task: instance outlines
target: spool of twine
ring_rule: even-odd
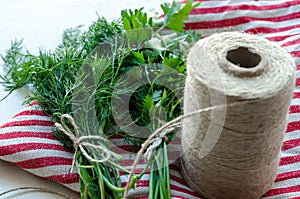
[[[187,66],[188,74],[184,97],[184,115],[196,110],[225,103],[229,106],[183,119],[182,144],[184,152],[181,163],[183,175],[187,182],[194,190],[207,199],[257,199],[264,195],[271,187],[276,177],[285,130],[287,123],[287,116],[294,89],[296,67],[292,57],[281,48],[268,40],[249,34],[234,32],[228,32],[213,35],[198,41],[189,53]]]

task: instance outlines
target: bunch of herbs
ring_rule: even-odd
[[[6,89],[10,93],[26,85],[31,85],[33,89],[31,95],[27,97],[25,103],[37,100],[43,111],[52,117],[54,122],[59,122],[62,114],[69,114],[75,117],[81,135],[100,135],[109,138],[117,135],[123,138],[134,149],[138,149],[145,139],[137,132],[133,135],[124,132],[118,125],[114,118],[114,109],[111,102],[112,98],[116,98],[114,91],[116,87],[120,88],[117,98],[122,102],[122,96],[131,95],[128,112],[135,125],[146,127],[151,133],[164,122],[169,121],[181,114],[182,93],[184,85],[186,70],[186,52],[200,37],[196,32],[184,30],[184,22],[193,8],[197,7],[200,3],[194,4],[192,0],[188,0],[184,6],[177,2],[170,4],[165,3],[161,5],[164,12],[163,20],[155,21],[144,12],[142,8],[135,10],[122,10],[120,20],[109,22],[101,16],[84,33],[81,26],[69,29],[63,33],[62,42],[53,52],[42,50],[36,55],[32,54],[23,48],[22,41],[13,41],[5,55],[1,55],[6,67],[7,73],[0,76],[1,83]],[[121,185],[120,171],[127,176],[130,172],[119,164],[120,157],[113,153],[112,158],[107,162],[99,164],[86,159],[79,150],[76,155],[76,164],[80,178],[80,192],[82,198],[100,199],[109,198],[122,198],[124,190]],[[176,135],[172,135],[163,141],[157,149],[153,151],[151,160],[140,174],[135,174],[133,184],[129,187],[134,188],[136,183],[149,168],[150,176],[149,198],[171,198],[170,180],[167,149],[167,145]],[[128,82],[120,80],[133,68],[143,71],[147,84],[140,86],[136,85],[124,86]],[[68,149],[73,149],[73,143],[66,135],[56,130],[54,134]],[[103,154],[91,149],[86,149],[92,157],[102,158]],[[91,120],[91,109],[96,110],[96,120]],[[173,89],[172,90],[160,83],[163,78]],[[174,77],[170,76],[170,68],[177,73]],[[160,115],[164,113],[165,121],[159,121]],[[97,143],[109,148],[110,143]],[[173,34],[164,35],[166,29]]]

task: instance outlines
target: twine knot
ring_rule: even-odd
[[[148,142],[146,142],[143,144],[141,145],[148,145],[144,147],[147,147],[149,144],[149,146],[144,154],[144,156],[148,162],[151,158],[151,157],[153,150],[160,146],[160,144],[164,141],[162,140],[167,140],[169,134],[174,132],[178,132],[181,127],[182,122],[177,122],[164,129],[155,137]]]
[[[73,171],[75,164],[76,156],[78,149],[81,151],[84,156],[85,157],[89,160],[93,162],[102,163],[108,161],[111,157],[112,156],[111,151],[104,146],[100,145],[96,145],[89,142],[90,141],[108,141],[107,139],[101,136],[90,135],[88,136],[80,136],[77,125],[76,124],[72,116],[68,114],[63,114],[61,117],[61,124],[59,123],[55,123],[56,128],[62,132],[70,138],[73,143],[73,144],[75,151],[73,158],[72,165],[70,172],[74,172]],[[85,148],[92,148],[97,150],[104,154],[104,157],[100,159],[96,159],[90,156],[86,150]],[[66,122],[66,120],[70,123],[73,128],[74,132],[71,131]]]

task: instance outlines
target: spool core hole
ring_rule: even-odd
[[[248,48],[243,47],[239,47],[239,48],[232,50],[228,51],[226,57],[227,60],[232,63],[240,67],[245,68],[252,68],[258,66],[261,61],[261,56],[255,53],[250,52]]]

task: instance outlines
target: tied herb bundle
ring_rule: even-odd
[[[60,122],[62,115],[67,114],[72,115],[77,126],[73,126],[71,121],[65,121],[71,131],[78,131],[81,136],[97,135],[108,139],[114,136],[122,137],[127,144],[131,146],[131,152],[136,152],[147,138],[153,131],[181,114],[182,93],[185,79],[186,52],[201,36],[192,31],[184,30],[184,22],[193,8],[197,7],[200,3],[194,4],[192,0],[188,0],[184,6],[175,1],[171,5],[166,3],[161,5],[165,17],[156,21],[145,13],[142,9],[121,11],[121,20],[109,22],[101,16],[85,32],[81,32],[81,27],[72,28],[65,31],[62,36],[62,42],[53,52],[41,50],[36,56],[22,48],[22,41],[15,41],[2,57],[8,74],[0,76],[2,84],[10,93],[26,85],[32,85],[32,91],[24,103],[28,103],[36,99],[43,111],[52,117],[55,122]],[[106,161],[101,163],[89,160],[80,150],[76,150],[75,160],[80,178],[80,192],[82,198],[100,199],[109,198],[120,198],[124,197],[125,188],[121,186],[120,171],[127,176],[131,172],[120,165],[119,161],[123,158],[110,150],[111,157]],[[138,180],[150,169],[149,186],[149,198],[171,198],[171,194],[169,170],[169,161],[167,149],[167,144],[175,138],[175,131],[165,136],[161,142],[155,146],[147,158],[147,166],[138,174],[134,175],[128,187],[134,189]],[[54,134],[68,149],[74,149],[74,143],[69,137],[57,129]],[[94,159],[104,159],[106,154],[93,148],[83,146],[86,152]],[[112,147],[112,143],[102,140],[91,140],[92,144],[104,147],[108,150]],[[126,102],[128,103],[127,110],[123,109]]]

